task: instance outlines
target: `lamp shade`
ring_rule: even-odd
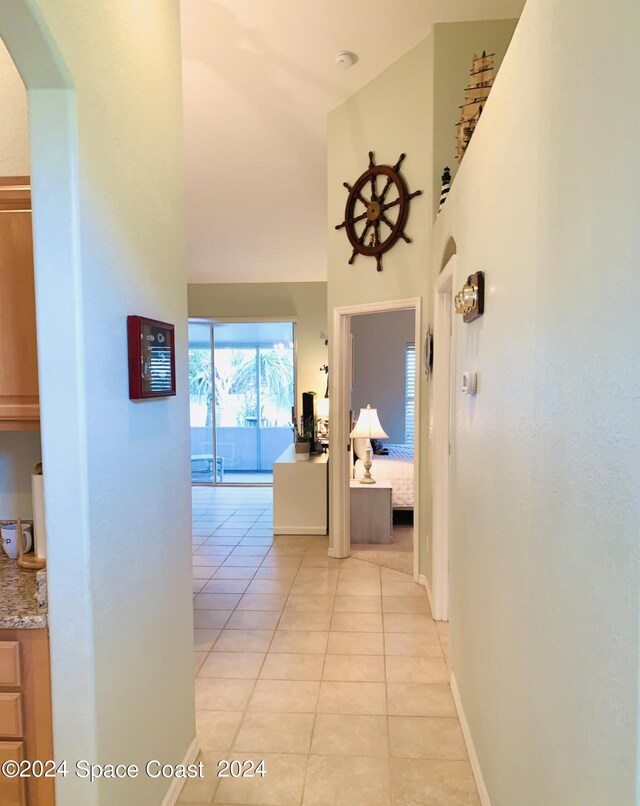
[[[389,439],[388,435],[384,430],[379,420],[377,409],[371,408],[369,404],[366,409],[362,408],[356,424],[350,435],[353,438],[364,438],[368,439],[372,438],[385,439]]]

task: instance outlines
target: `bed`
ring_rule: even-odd
[[[414,479],[413,446],[401,444],[383,444],[389,451],[388,455],[373,455],[371,473],[374,478],[391,482],[392,486],[392,509],[412,509],[414,505]],[[364,474],[364,460],[359,458],[355,461],[354,472],[354,479],[360,479]]]

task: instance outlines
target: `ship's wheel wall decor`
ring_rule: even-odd
[[[421,189],[410,194],[405,181],[399,171],[406,154],[402,153],[394,166],[375,164],[374,153],[369,151],[369,168],[356,181],[353,186],[345,181],[344,186],[349,192],[346,204],[344,221],[336,226],[337,230],[344,228],[353,250],[349,263],[353,264],[358,254],[375,257],[378,271],[382,271],[382,257],[400,238],[409,244],[411,240],[404,231],[411,199],[422,194]]]

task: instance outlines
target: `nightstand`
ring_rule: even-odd
[[[392,486],[390,482],[380,481],[370,485],[362,484],[356,480],[350,480],[351,543],[388,544],[392,542],[393,529],[392,514]]]

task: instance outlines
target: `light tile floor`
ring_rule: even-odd
[[[340,561],[327,557],[327,537],[272,537],[272,490],[194,488],[193,502],[195,656],[197,728],[206,780],[186,783],[179,804],[258,804],[291,806],[478,806],[479,800],[448,683],[446,628],[431,619],[426,593],[405,574],[352,558]],[[217,778],[219,760],[265,761],[265,777]]]

